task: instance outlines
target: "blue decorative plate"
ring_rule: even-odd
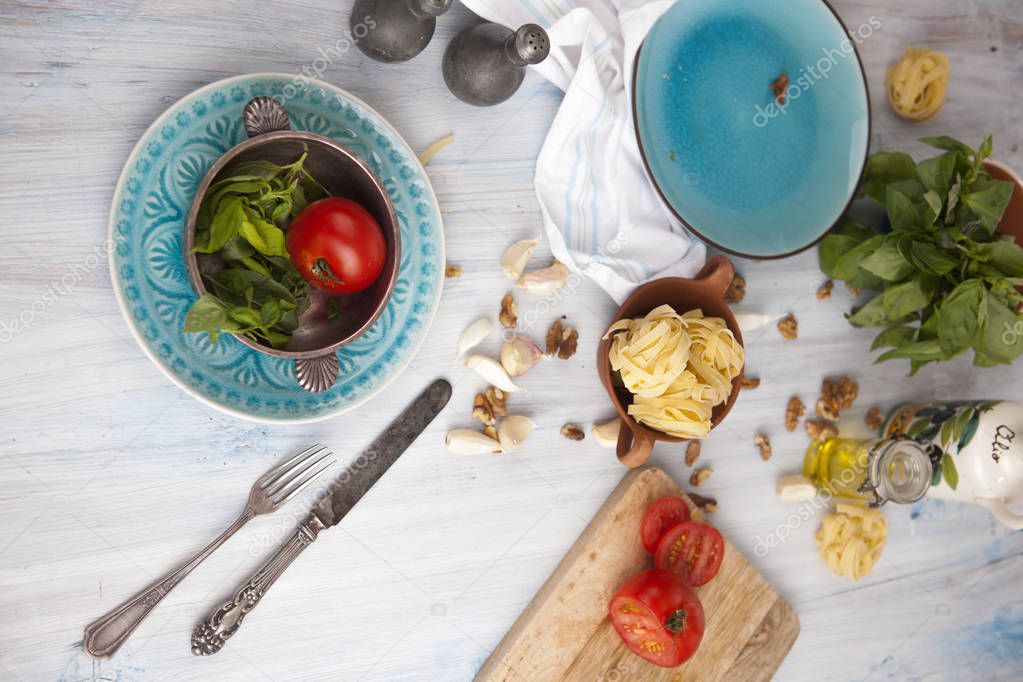
[[[814,244],[837,222],[853,197],[866,160],[870,129],[867,85],[854,43],[869,37],[880,25],[868,22],[850,34],[824,0],[687,0],[678,2],[660,18],[645,39],[635,66],[634,103],[638,138],[649,173],[665,201],[683,223],[709,243],[737,255],[764,258],[787,256]],[[789,81],[784,103],[777,102],[771,85],[784,73]]]
[[[207,404],[234,415],[263,422],[308,422],[326,418],[359,406],[397,376],[410,361],[426,335],[441,296],[445,260],[443,230],[439,207],[423,167],[396,130],[368,105],[343,90],[319,81],[301,81],[288,74],[254,74],[215,82],[179,100],[148,129],[131,154],[115,191],[110,220],[111,272],[118,301],[133,333],[146,353],[179,386]],[[186,216],[195,192],[214,160],[247,137],[242,124],[242,109],[248,100],[259,95],[277,96],[285,105],[294,128],[334,138],[362,156],[382,180],[391,197],[401,224],[402,252],[399,275],[391,300],[377,322],[358,340],[337,352],[342,374],[333,388],[321,394],[306,393],[296,382],[293,361],[263,355],[225,334],[214,345],[205,334],[187,334],[181,331],[186,312],[196,297],[187,279],[182,250]]]

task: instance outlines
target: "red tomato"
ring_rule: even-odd
[[[335,293],[356,293],[369,287],[381,274],[387,255],[387,245],[382,229],[370,213],[354,201],[337,197],[330,197],[315,202],[306,207],[292,222],[286,235],[286,245],[292,262],[306,280],[324,291]]]
[[[686,501],[679,497],[665,497],[656,501],[647,508],[641,523],[641,536],[643,545],[647,552],[653,554],[656,550],[659,541],[666,531],[673,526],[690,518],[690,511]]]
[[[668,570],[680,577],[691,586],[696,587],[706,584],[717,574],[723,558],[724,550],[724,541],[719,531],[708,524],[696,521],[685,521],[670,528],[661,539],[655,552],[655,566]]]
[[[705,625],[703,609],[697,595],[677,576],[665,570],[654,568],[634,575],[618,588],[609,605],[609,616],[616,631],[630,650],[651,663],[664,667],[676,667],[690,658],[700,645]]]

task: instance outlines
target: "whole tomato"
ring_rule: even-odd
[[[286,245],[292,262],[306,280],[320,289],[332,293],[355,293],[366,289],[381,275],[387,255],[387,244],[381,227],[367,210],[352,200],[331,196],[312,203],[293,220],[287,232]]]
[[[698,597],[680,577],[666,570],[655,568],[634,575],[619,587],[609,604],[609,616],[617,633],[631,651],[648,661],[662,667],[676,667],[690,658],[699,647],[705,627],[704,613]]]

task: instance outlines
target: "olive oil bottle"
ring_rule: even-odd
[[[928,492],[932,476],[933,463],[927,446],[915,440],[906,438],[866,439],[833,438],[825,441],[816,440],[809,446],[804,459],[803,474],[821,489],[839,497],[864,499],[874,507],[885,502],[910,503],[919,500]]]

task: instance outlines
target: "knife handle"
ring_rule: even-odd
[[[214,654],[222,649],[226,641],[236,633],[246,615],[258,605],[266,592],[306,547],[314,541],[324,525],[312,514],[296,530],[274,555],[246,582],[236,591],[232,599],[217,608],[201,623],[194,629],[191,640],[191,652],[196,655],[206,656]]]

